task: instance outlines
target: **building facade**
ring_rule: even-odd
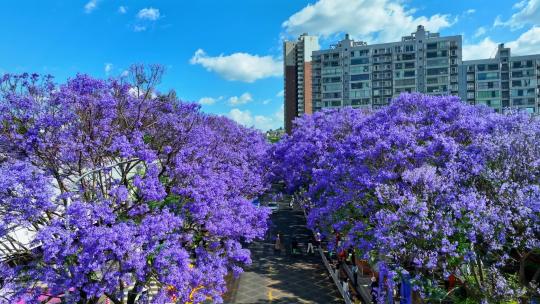
[[[378,108],[389,104],[390,100],[404,92],[421,92],[426,94],[439,95],[451,94],[458,95],[458,67],[461,63],[462,57],[462,40],[460,35],[454,36],[441,37],[438,33],[431,33],[425,30],[423,26],[418,26],[417,31],[397,42],[368,45],[366,42],[351,40],[347,34],[343,40],[327,49],[313,52],[312,70],[313,78],[313,107],[314,111],[326,108],[349,106],[355,107]]]
[[[493,108],[495,111],[500,112],[506,108],[517,108],[532,113],[537,114],[539,110],[540,98],[540,54],[535,55],[517,56],[511,56],[511,49],[504,46],[504,44],[499,44],[495,58],[468,61],[464,61],[460,68],[460,96],[462,100],[474,104],[484,104]]]
[[[506,108],[516,108],[532,113],[538,114],[540,110],[540,55],[511,56],[511,49],[499,44],[494,58],[462,61],[462,35],[441,37],[438,33],[427,32],[421,24],[412,35],[402,37],[401,41],[369,45],[365,42],[351,40],[348,34],[338,43],[327,49],[319,50],[317,38],[303,34],[297,41],[284,43],[285,75],[285,128],[289,134],[295,117],[326,108],[337,108],[347,106],[375,109],[389,104],[393,98],[404,92],[418,92],[431,95],[454,95],[471,104],[484,104],[499,112]]]
[[[312,94],[312,52],[319,50],[318,37],[304,34],[299,37],[297,41],[285,41],[283,46],[284,56],[284,98],[285,102],[284,107],[284,123],[287,133],[291,133],[292,123],[295,117],[300,116],[306,113],[310,115],[313,111]]]

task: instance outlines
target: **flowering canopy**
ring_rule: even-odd
[[[0,264],[0,296],[9,301],[22,298],[32,301],[45,294],[60,295],[68,302],[95,303],[105,295],[115,303],[132,303],[151,287],[160,289],[153,302],[162,303],[171,301],[200,303],[209,297],[218,304],[225,289],[225,275],[230,271],[239,273],[243,264],[250,263],[250,252],[240,244],[264,236],[268,212],[263,208],[256,208],[249,202],[265,189],[260,161],[266,155],[267,145],[262,133],[242,127],[228,119],[201,114],[197,105],[178,102],[173,94],[165,95],[155,94],[149,86],[155,78],[137,74],[135,87],[117,80],[101,81],[82,74],[60,86],[55,86],[50,78],[24,74],[16,76],[6,75],[1,79],[0,118],[0,255],[9,260]],[[14,228],[32,231],[35,237],[27,244],[17,240],[12,233]]]
[[[540,139],[540,123],[524,114],[496,114],[486,107],[468,106],[455,97],[433,97],[416,94],[403,94],[387,107],[372,113],[349,109],[323,111],[297,120],[293,133],[273,148],[273,178],[284,180],[290,191],[299,191],[309,198],[308,223],[314,229],[322,229],[328,236],[335,232],[344,236],[343,247],[353,246],[365,258],[374,262],[382,261],[391,266],[389,275],[396,278],[406,273],[412,275],[415,287],[431,298],[437,297],[437,283],[453,274],[461,280],[468,297],[496,302],[517,297],[527,292],[535,292],[525,276],[523,265],[533,250],[540,248],[540,149],[537,144]]]

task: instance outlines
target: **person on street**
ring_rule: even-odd
[[[320,248],[321,244],[322,237],[320,233],[321,232],[316,232],[315,236],[316,246]]]
[[[293,238],[291,245],[292,245],[292,254],[294,255],[298,254],[298,242],[296,238]]]
[[[358,270],[359,270],[357,265],[355,264],[353,264],[352,269],[353,277],[353,281],[355,288],[358,284]]]
[[[275,239],[274,250],[275,253],[281,253],[282,245],[281,236],[279,232],[278,232]]]
[[[314,253],[313,241],[312,238],[313,240],[313,236],[308,242],[307,249],[306,253],[310,253],[311,250],[311,253]]]
[[[372,276],[371,279],[370,289],[370,293],[372,298],[372,303],[377,303],[378,291],[378,284],[377,280],[375,276]]]

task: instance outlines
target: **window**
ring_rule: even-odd
[[[497,64],[490,64],[487,66],[487,70],[490,71],[500,70],[499,69],[499,65]]]
[[[510,91],[510,96],[513,97],[534,97],[535,95],[535,89],[533,88],[529,89],[521,89],[517,90],[513,89]]]
[[[436,51],[426,52],[426,58],[446,57],[448,56],[448,51],[446,50],[439,50],[441,51]]]
[[[437,77],[429,77],[426,79],[426,83],[429,84],[435,84],[439,83],[444,84],[448,83],[448,76],[441,76]]]
[[[395,94],[399,94],[405,92],[410,93],[414,91],[416,89],[414,88],[398,88],[396,89],[395,90]]]
[[[340,75],[342,73],[342,69],[340,68],[323,68],[321,72],[322,75]]]
[[[447,91],[448,90],[447,86],[443,85],[444,86],[429,86],[426,88],[426,92],[429,93],[443,93]]]
[[[512,73],[512,77],[515,78],[523,77],[534,76],[534,69],[526,69],[528,70],[514,71]]]
[[[405,71],[404,73],[404,77],[414,77],[415,75],[415,71],[413,70],[411,71]]]
[[[365,50],[361,50],[357,52],[359,53],[358,56],[368,56],[369,54],[369,49]]]
[[[328,85],[323,85],[322,89],[326,92],[327,91],[341,91],[342,89],[342,85],[340,84],[326,84]]]
[[[370,102],[369,98],[364,98],[360,99],[355,99],[351,100],[351,105],[355,106],[362,105],[369,105],[370,103]]]
[[[369,72],[369,66],[367,65],[365,66],[351,66],[350,69],[350,74],[354,74],[367,73]]]
[[[438,49],[448,49],[450,44],[449,41],[442,41],[438,43]]]
[[[341,82],[341,77],[324,77],[322,80],[323,83],[334,83]]]
[[[432,69],[427,69],[426,72],[427,75],[441,75],[448,74],[448,68],[430,68]]]
[[[401,79],[395,80],[395,86],[406,86],[415,85],[415,80],[417,79],[412,78],[410,79]]]
[[[414,68],[415,66],[415,62],[408,62],[404,63],[405,70],[406,69]]]
[[[446,58],[439,58],[435,59],[427,59],[426,62],[427,66],[441,66],[448,65],[448,59]]]
[[[341,98],[341,92],[334,92],[332,93],[323,93],[323,97],[324,99],[335,98]]]
[[[477,94],[477,98],[480,99],[492,98],[496,97],[500,97],[500,91],[478,91]]]
[[[477,76],[477,80],[484,80],[499,79],[499,73],[497,72],[486,72],[482,73],[478,73]]]
[[[351,81],[358,81],[365,80],[369,80],[369,74],[359,74],[357,75],[351,75]]]
[[[495,89],[499,89],[500,87],[499,82],[478,82],[477,84],[477,88],[478,90]]]
[[[429,50],[436,50],[437,48],[437,43],[429,43],[427,44],[426,45],[426,49]]]
[[[368,89],[364,90],[354,90],[350,92],[350,97],[353,98],[363,98],[370,97],[370,90]]]
[[[365,64],[369,64],[369,58],[354,58],[356,59],[351,59],[351,63],[349,64],[354,65]]]
[[[359,82],[355,83],[351,83],[351,89],[358,89],[369,88],[370,86],[369,87],[369,82]]]

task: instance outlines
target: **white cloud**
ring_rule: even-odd
[[[504,26],[505,24],[502,20],[501,16],[499,14],[495,19],[493,25],[495,27],[500,26]]]
[[[199,99],[198,103],[202,105],[212,105],[219,101],[223,99],[223,96],[221,96],[217,98],[209,97],[203,97]]]
[[[513,8],[517,9],[521,9],[521,8],[525,7],[528,1],[527,0],[523,0],[519,2],[518,2],[513,5]]]
[[[463,46],[463,60],[485,59],[493,56],[497,48],[497,43],[493,41],[488,37],[483,39],[483,40],[476,44],[467,44]]]
[[[450,26],[455,22],[450,15],[442,14],[437,14],[430,16],[413,16],[415,10],[404,7],[401,0],[319,0],[314,4],[310,4],[290,17],[282,25],[287,33],[294,35],[298,35],[305,32],[326,37],[342,32],[347,32],[354,36],[371,42],[382,41],[393,41],[398,40],[404,35],[415,31],[418,24],[424,25],[427,30],[434,32]]]
[[[151,21],[155,21],[159,19],[160,17],[160,13],[159,9],[156,9],[151,7],[149,8],[144,8],[140,10],[137,14],[137,18],[142,19],[150,20]]]
[[[126,70],[125,70],[119,75],[122,77],[127,77],[129,74],[130,73]]]
[[[113,64],[111,63],[105,63],[104,68],[105,74],[108,75],[109,75],[112,70],[113,66]]]
[[[279,91],[276,95],[276,97],[283,97],[284,95],[284,90]]]
[[[198,49],[190,61],[191,64],[199,64],[208,70],[216,73],[227,80],[248,82],[250,83],[260,79],[282,75],[282,62],[271,56],[263,56],[253,55],[246,53],[234,53],[230,55],[208,56],[202,49]]]
[[[125,6],[120,6],[118,9],[118,13],[123,14],[127,13],[127,7]]]
[[[283,126],[284,115],[283,105],[280,110],[269,116],[259,115],[254,115],[248,110],[243,111],[239,109],[235,108],[230,111],[226,116],[239,123],[245,126],[250,127],[254,127],[261,130],[266,131],[272,129],[276,129]]]
[[[232,106],[242,105],[247,103],[253,101],[252,95],[250,93],[246,92],[239,96],[233,96],[228,99],[229,104]]]
[[[500,15],[495,19],[494,26],[508,26],[513,29],[517,29],[522,28],[526,25],[540,25],[540,0],[523,0],[516,3],[512,8],[520,10],[511,16],[509,20],[505,21],[501,20]]]
[[[522,34],[515,40],[505,43],[505,47],[511,47],[513,55],[519,55],[536,54],[540,53],[540,26],[534,26]],[[498,43],[494,42],[490,37],[483,38],[483,40],[476,44],[468,44],[463,46],[463,59],[466,60],[481,59],[493,57],[496,53]]]
[[[263,100],[262,103],[264,105],[266,105],[270,103],[271,101],[271,99],[265,99],[267,100]]]
[[[476,38],[483,36],[486,32],[486,28],[484,27],[479,27],[476,31],[474,35],[475,39]]]
[[[146,26],[136,25],[133,28],[133,29],[135,32],[139,32],[146,31],[147,27],[146,29]]]
[[[96,9],[99,0],[90,0],[85,4],[84,9],[86,13],[90,13]]]
[[[512,54],[519,55],[537,54],[540,53],[540,26],[535,26],[530,29],[519,36],[516,40],[506,43],[506,46],[512,48]]]
[[[466,14],[473,14],[477,11],[474,9],[468,9],[466,12]]]

